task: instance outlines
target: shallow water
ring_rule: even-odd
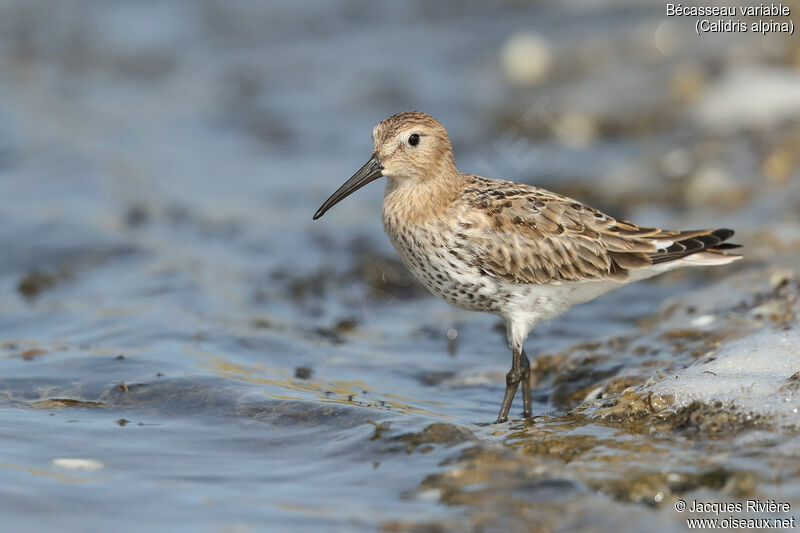
[[[520,111],[546,91],[546,113],[560,114],[562,87],[583,87],[591,95],[605,68],[612,72],[624,61],[657,80],[660,69],[695,63],[691,46],[673,57],[641,51],[662,19],[659,5],[558,3],[527,5],[468,3],[374,5],[366,2],[302,3],[180,2],[157,6],[124,1],[52,4],[8,1],[0,4],[0,440],[0,509],[8,529],[339,530],[590,528],[597,530],[685,529],[668,505],[686,493],[721,499],[755,494],[798,502],[797,437],[756,426],[717,442],[706,433],[653,432],[600,417],[566,415],[587,393],[638,364],[637,351],[618,339],[646,335],[639,326],[670,297],[691,294],[714,278],[698,273],[629,286],[538,328],[527,343],[528,353],[563,354],[588,341],[586,360],[541,373],[534,395],[535,424],[486,425],[496,416],[510,359],[498,318],[455,310],[425,294],[396,261],[379,222],[380,185],[369,186],[314,224],[310,217],[321,201],[368,158],[373,124],[399,109],[431,110],[450,128],[461,168],[554,187],[645,222],[690,225],[753,223],[742,237],[755,246],[753,262],[724,272],[760,268],[774,248],[796,250],[797,174],[771,188],[735,179],[761,165],[759,149],[782,154],[778,141],[734,132],[705,137],[690,125],[652,118],[656,133],[642,133],[616,116],[597,118],[599,139],[585,147],[532,130],[528,148],[514,144],[519,126],[507,123],[508,108]],[[564,60],[545,91],[513,91],[503,80],[497,58],[507,37],[524,29],[549,38]],[[697,209],[690,177],[660,178],[661,155],[688,146],[697,166],[721,160],[749,201]],[[695,345],[681,346],[658,330],[649,339],[660,366],[634,370],[646,376],[682,369]],[[713,73],[728,48],[712,40],[702,47]],[[722,141],[749,147],[728,167]],[[781,235],[753,237],[774,218],[782,221]],[[675,104],[658,92],[644,109]],[[605,87],[610,109],[627,95]],[[752,303],[745,280],[732,288]],[[599,58],[590,54],[600,42],[608,45]],[[641,171],[641,179],[614,178]],[[57,459],[92,459],[78,465]]]

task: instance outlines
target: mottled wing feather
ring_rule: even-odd
[[[470,181],[461,197],[460,232],[455,245],[464,254],[473,257],[479,267],[488,274],[508,282],[523,283],[544,283],[592,280],[626,280],[629,270],[644,268],[706,250],[721,253],[732,246],[720,244],[734,233],[728,230],[667,231],[641,226],[606,215],[577,201],[540,189],[515,183],[470,176]]]

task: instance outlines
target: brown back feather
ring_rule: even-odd
[[[722,243],[733,235],[733,231],[726,229],[686,231],[669,231],[641,226],[606,215],[580,202],[537,188],[515,183],[466,175],[466,187],[452,208],[458,211],[464,231],[456,244],[467,256],[471,256],[486,273],[509,282],[522,283],[540,283],[594,280],[626,280],[630,270],[650,267],[656,264],[672,261],[703,251],[722,253],[737,246]],[[659,240],[673,243],[661,249]]]

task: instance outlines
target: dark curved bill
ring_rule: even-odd
[[[383,167],[377,155],[373,154],[369,161],[348,180],[326,200],[313,216],[313,220],[320,218],[328,210],[346,197],[367,184],[382,176]]]

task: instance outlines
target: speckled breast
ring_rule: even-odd
[[[384,218],[384,228],[401,260],[420,282],[434,294],[451,304],[464,309],[474,311],[497,312],[503,296],[498,294],[500,283],[486,274],[468,256],[462,248],[457,248],[452,241],[454,236],[432,224],[409,226],[403,225],[390,218]]]

